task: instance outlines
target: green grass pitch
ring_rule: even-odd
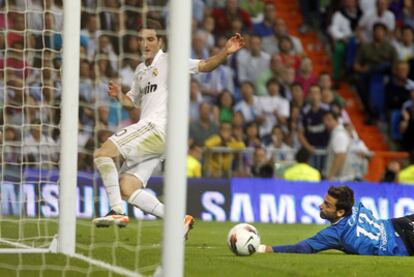
[[[185,276],[204,276],[208,277],[223,276],[239,277],[244,276],[375,276],[414,276],[414,260],[410,257],[376,257],[347,255],[334,251],[311,255],[291,254],[255,254],[249,257],[237,257],[231,253],[226,244],[227,232],[235,223],[204,222],[197,221],[195,227],[191,232],[185,248]],[[146,221],[142,223],[141,235],[137,237],[138,224],[135,220],[127,228],[121,229],[116,228],[98,229],[92,230],[87,221],[78,220],[77,232],[78,252],[111,263],[133,270],[144,268],[144,275],[151,275],[156,265],[160,262],[161,248],[160,244],[162,227],[161,221]],[[51,254],[42,255],[36,254],[0,254],[0,276],[48,276],[118,276],[100,268],[91,266],[84,262],[61,255]],[[259,231],[263,243],[278,244],[286,244],[293,243],[310,236],[325,226],[314,225],[298,225],[254,224]],[[12,232],[17,233],[17,225],[9,224],[2,224],[1,229],[3,235]],[[125,246],[135,247],[139,238],[143,246],[137,260],[135,254]],[[37,224],[27,225],[25,232],[34,232],[31,228],[38,230],[46,230]],[[52,233],[56,227],[56,224],[49,224],[47,231]],[[112,246],[115,239],[120,243],[120,247]],[[85,248],[92,240],[94,248]]]

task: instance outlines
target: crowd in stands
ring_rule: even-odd
[[[335,90],[341,82],[353,79],[367,114],[367,125],[379,119],[389,121],[393,137],[404,151],[414,151],[414,1],[360,0],[322,1],[300,1],[305,23],[299,28],[300,34],[315,30],[329,38],[332,50],[333,72],[316,72],[299,36],[290,33],[285,21],[277,16],[277,5],[272,1],[248,0],[193,0],[191,59],[205,59],[221,50],[229,35],[240,32],[246,40],[246,47],[232,56],[216,70],[210,73],[193,75],[190,83],[189,176],[225,177],[236,176],[272,177],[277,173],[274,164],[292,164],[297,158],[300,165],[309,164],[323,175],[309,173],[316,178],[359,180],[365,175],[370,152],[354,130],[346,109],[346,103]],[[62,21],[63,11],[62,0],[0,1],[0,121],[3,128],[1,137],[3,148],[2,161],[14,165],[24,162],[39,166],[46,162],[56,165],[58,157],[61,86]],[[158,20],[165,25],[168,15],[166,0],[82,0],[82,11],[80,45],[79,170],[93,171],[92,152],[116,130],[139,120],[139,108],[128,112],[106,94],[109,80],[118,80],[126,94],[133,79],[135,69],[141,60],[140,43],[136,28],[148,18]]]

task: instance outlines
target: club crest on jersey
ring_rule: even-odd
[[[143,94],[147,94],[151,92],[153,92],[157,90],[157,84],[151,84],[149,81],[145,87],[141,89],[141,93]]]
[[[158,75],[158,71],[157,68],[154,68],[152,71],[152,76],[155,77]]]

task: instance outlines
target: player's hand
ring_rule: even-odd
[[[108,94],[109,96],[114,98],[118,98],[119,94],[121,93],[121,89],[120,85],[113,81],[109,81],[108,90]]]
[[[235,34],[235,35],[228,39],[228,40],[226,43],[225,48],[228,55],[232,54],[236,52],[245,46],[245,42],[243,37],[238,33]]]

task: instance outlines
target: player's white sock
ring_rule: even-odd
[[[120,191],[118,171],[112,158],[106,157],[99,157],[94,159],[94,162],[96,167],[100,173],[108,198],[111,209],[119,213],[124,213],[124,209],[122,204],[123,204]]]
[[[139,189],[132,193],[128,199],[128,203],[129,203],[137,207],[143,211],[150,214],[154,215],[160,218],[164,218],[164,205],[154,196],[148,192],[142,189]]]

